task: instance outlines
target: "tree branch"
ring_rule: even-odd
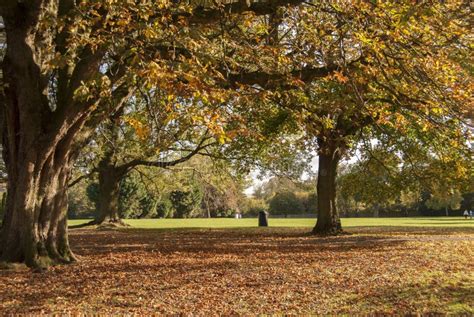
[[[138,159],[133,160],[128,163],[121,165],[119,168],[125,172],[126,172],[135,167],[140,166],[159,167],[164,168],[174,166],[187,161],[204,149],[208,147],[216,144],[215,142],[204,144],[210,137],[207,137],[202,139],[200,143],[196,147],[196,148],[187,155],[178,159],[171,161],[150,161]]]
[[[73,181],[68,184],[68,188],[72,188],[73,187],[85,179],[89,178],[98,171],[96,170],[98,169],[93,169],[90,173],[84,174],[77,178]]]
[[[252,12],[256,15],[267,15],[276,12],[278,7],[287,6],[298,6],[306,2],[302,0],[271,0],[263,1],[241,0],[234,0],[234,1],[216,6],[209,7],[201,6],[196,7],[192,12],[180,13],[175,15],[176,18],[183,17],[187,17],[190,24],[208,24],[213,23],[222,19],[224,14],[236,14],[248,12]]]
[[[249,72],[244,72],[237,74],[229,74],[227,77],[229,84],[234,87],[240,84],[247,85],[258,85],[265,89],[281,88],[292,89],[296,88],[299,86],[297,82],[310,82],[318,78],[322,78],[328,76],[339,68],[339,66],[334,64],[321,67],[312,67],[314,66],[307,67],[287,73],[271,73],[259,71]]]

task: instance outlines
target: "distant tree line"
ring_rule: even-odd
[[[272,215],[286,216],[295,215],[316,214],[317,210],[316,205],[317,197],[314,186],[314,178],[296,181],[289,178],[281,177],[273,177],[261,184],[254,189],[253,197],[248,198],[246,202],[247,206],[246,210],[248,215],[256,215],[260,211],[267,211]]]
[[[350,217],[417,216],[459,216],[465,209],[474,209],[474,177],[472,168],[464,169],[441,162],[422,152],[422,147],[415,147],[411,149],[411,157],[403,156],[384,144],[379,143],[374,145],[365,144],[359,147],[359,159],[355,162],[342,164],[338,171],[336,204],[342,216]],[[273,215],[318,214],[314,201],[318,198],[311,185],[315,183],[314,178],[303,181],[292,181],[286,178],[274,177],[256,187],[253,197],[249,199],[250,213],[255,214],[260,210],[267,210]]]
[[[238,202],[244,200],[243,188],[246,181],[238,176],[232,177],[228,168],[215,166],[211,161],[203,157],[196,157],[181,168],[174,170],[159,170],[147,167],[130,173],[122,180],[120,187],[118,213],[121,218],[137,219],[142,218],[182,218],[205,217],[229,217],[241,212]],[[99,208],[99,185],[97,180],[93,178],[87,182],[80,183],[71,188],[68,214],[70,218],[93,218],[97,215]]]

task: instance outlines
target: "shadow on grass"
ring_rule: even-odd
[[[403,238],[387,236],[364,235],[364,234],[329,237],[312,236],[307,229],[263,228],[221,229],[198,229],[188,228],[184,229],[131,229],[104,231],[82,230],[73,231],[71,235],[71,244],[78,254],[90,256],[102,254],[121,252],[158,252],[162,254],[171,254],[176,252],[218,254],[241,255],[257,254],[271,256],[276,254],[285,256],[300,253],[314,253],[316,257],[319,252],[333,251],[338,252],[350,252],[369,249],[375,252],[382,252],[384,248],[392,248],[407,242]]]
[[[360,250],[373,250],[373,252],[382,252],[387,248],[392,248],[410,241],[445,240],[459,241],[464,240],[474,240],[474,236],[459,236],[467,234],[474,234],[474,228],[416,227],[351,227],[346,230],[354,235],[346,235],[331,237],[320,237],[311,235],[309,228],[247,228],[222,228],[216,229],[184,228],[137,229],[133,228],[107,229],[100,230],[94,229],[81,229],[71,230],[70,237],[73,248],[79,255],[92,256],[100,254],[135,252],[158,252],[164,254],[171,254],[177,252],[239,255],[258,254],[272,254],[276,252],[283,255],[310,252],[316,255],[321,252],[329,251],[340,252],[352,252]]]
[[[453,285],[437,285],[438,281],[437,279],[433,281],[429,276],[427,279],[418,283],[411,283],[400,288],[391,287],[384,289],[379,289],[374,293],[369,296],[365,295],[356,296],[352,302],[357,305],[365,307],[372,310],[377,314],[398,314],[406,315],[419,314],[432,316],[450,314],[469,316],[474,312],[474,294],[472,285],[464,283],[460,283]],[[424,310],[419,310],[421,306]]]
[[[189,228],[181,229],[139,229],[101,230],[80,229],[72,230],[70,238],[73,250],[84,259],[83,263],[67,267],[59,267],[40,275],[22,275],[16,272],[0,273],[0,278],[7,276],[9,284],[0,294],[5,303],[9,301],[23,313],[39,313],[44,305],[56,305],[60,303],[83,303],[95,296],[102,302],[94,304],[106,306],[123,292],[135,294],[144,290],[142,283],[145,279],[156,279],[155,288],[146,289],[147,294],[155,294],[159,292],[174,292],[175,288],[187,287],[187,283],[208,283],[230,272],[251,272],[258,266],[265,267],[288,261],[289,266],[305,265],[313,268],[313,263],[323,262],[324,271],[338,259],[340,264],[356,257],[359,252],[379,258],[386,252],[411,254],[412,246],[406,243],[415,235],[432,235],[437,232],[441,235],[467,233],[461,228],[392,228],[372,228],[347,229],[354,234],[334,237],[316,237],[308,234],[309,228],[262,228],[216,229]],[[400,307],[403,312],[416,311],[416,302],[420,298],[418,285],[409,286],[401,291],[390,288],[376,290],[375,294],[356,299],[378,308],[386,304],[406,301],[408,306]],[[466,288],[451,289],[452,295],[446,287],[438,297],[456,306],[461,301],[472,299]],[[247,278],[239,281],[256,288],[259,282]],[[274,275],[268,275],[272,283],[282,283],[286,281],[276,279]],[[161,283],[172,275],[179,279],[171,283]],[[136,300],[129,300],[127,305],[140,305]],[[131,279],[138,283],[130,286]],[[237,283],[232,277],[228,277],[233,283]],[[432,292],[428,286],[426,292]],[[403,233],[410,233],[406,238]],[[161,258],[166,260],[155,261]]]
[[[474,234],[474,226],[458,227],[428,226],[355,226],[347,228],[347,231],[354,233],[381,234],[397,235],[402,234],[425,235],[443,235],[466,234]]]

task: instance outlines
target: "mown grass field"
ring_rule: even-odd
[[[134,228],[141,229],[159,229],[198,228],[248,228],[257,227],[259,221],[255,218],[234,219],[230,218],[221,218],[207,219],[198,218],[194,219],[142,219],[136,220],[132,219],[124,220]],[[474,220],[466,220],[462,217],[418,217],[414,218],[342,218],[342,226],[347,228],[356,227],[377,227],[381,226],[400,227],[474,227]],[[281,227],[310,228],[315,225],[316,219],[312,218],[303,218],[299,219],[285,218],[269,218],[269,227]],[[76,226],[87,222],[91,220],[69,220],[69,226]]]
[[[0,315],[36,314],[77,315],[99,314],[112,315],[197,315],[201,316],[274,314],[279,315],[443,315],[447,314],[470,316],[474,314],[474,221],[457,218],[401,218],[367,219],[356,218],[342,220],[348,234],[334,237],[319,237],[308,234],[316,219],[270,219],[270,228],[255,228],[257,219],[216,219],[144,220],[128,221],[133,227],[114,229],[83,228],[70,230],[70,243],[79,260],[76,264],[55,266],[41,274],[35,274],[25,267],[20,266],[9,270],[0,270]],[[82,221],[70,221],[74,226]]]

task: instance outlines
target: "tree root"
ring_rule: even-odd
[[[119,220],[105,220],[103,221],[93,220],[89,222],[82,224],[69,227],[72,229],[76,229],[90,227],[96,226],[97,229],[113,229],[118,228],[131,227],[121,219],[117,219]]]
[[[121,219],[114,219],[112,220],[106,220],[100,223],[96,224],[97,225],[97,229],[104,230],[115,229],[129,227],[131,226],[127,224]]]

